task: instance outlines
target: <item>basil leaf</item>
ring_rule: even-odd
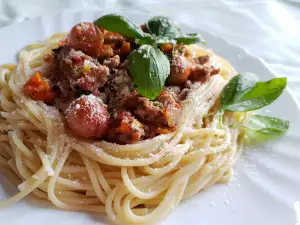
[[[289,121],[267,116],[258,115],[254,115],[250,117],[250,119],[242,126],[246,128],[246,134],[250,140],[251,141],[264,141],[275,138],[287,131],[289,127]]]
[[[139,94],[146,97],[150,99],[155,99],[160,94],[162,90],[166,80],[170,72],[170,64],[168,59],[158,48],[147,45],[143,45],[128,55],[129,69],[134,82],[137,87]]]
[[[253,88],[257,81],[257,77],[251,74],[247,74],[249,76],[237,74],[239,75],[234,76],[223,89],[221,93],[221,108],[226,108],[226,106],[232,104],[232,102],[244,93],[248,91]]]
[[[177,42],[179,44],[183,44],[188,45],[197,43],[202,42],[200,43],[204,44],[206,43],[204,39],[199,34],[193,33],[189,33],[191,34],[187,34],[183,36],[176,37],[174,38]]]
[[[185,45],[194,44],[200,42],[204,44],[205,40],[199,35],[194,33],[188,34],[183,34],[181,31],[180,27],[167,17],[161,16],[156,16],[152,18],[146,23],[146,25],[148,29],[151,34],[157,36],[156,40],[156,44],[169,43],[176,44],[174,43],[183,44],[187,44]]]
[[[258,109],[270,104],[278,98],[281,94],[286,86],[286,78],[275,78],[266,82],[256,82],[255,76],[248,74],[238,75],[231,79],[221,92],[221,104],[220,111],[234,111],[238,112],[251,111]]]
[[[151,34],[157,36],[174,38],[174,37],[182,35],[180,27],[176,24],[169,18],[164,16],[156,16],[152,18],[146,23],[146,25],[148,29]]]
[[[140,28],[123,17],[119,15],[113,14],[108,14],[101,17],[94,21],[94,24],[100,28],[102,28],[109,31],[116,32],[117,32],[124,36],[142,40],[144,40],[145,43],[149,42],[153,42],[152,39],[153,39],[150,35],[143,32]]]

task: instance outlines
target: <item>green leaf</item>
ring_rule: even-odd
[[[238,74],[238,75],[232,78],[224,88],[221,93],[221,108],[223,109],[234,102],[235,99],[239,98],[239,96],[253,88],[257,81],[257,77],[252,74],[246,75],[248,76]]]
[[[288,130],[289,126],[289,121],[267,116],[257,115],[252,115],[249,120],[243,125],[242,126],[246,128],[246,134],[250,140],[250,142],[257,141],[264,141],[269,140],[275,138],[279,136]]]
[[[129,69],[134,82],[137,87],[139,94],[146,97],[150,99],[155,99],[160,94],[162,90],[166,80],[170,72],[170,64],[168,59],[158,48],[147,45],[143,45],[131,53],[128,57],[129,65]]]
[[[250,74],[244,74],[242,75],[238,75],[232,78],[229,82],[224,88],[221,93],[221,104],[220,111],[234,111],[238,112],[251,111],[258,109],[270,104],[278,98],[281,94],[286,86],[287,81],[286,78],[275,78],[266,82],[256,82],[256,77]]]
[[[148,29],[151,34],[156,36],[173,38],[182,34],[181,31],[180,27],[176,24],[169,18],[164,16],[156,16],[152,18],[146,23],[146,25]]]
[[[188,34],[181,36],[175,38],[175,40],[176,40],[178,44],[183,44],[188,45],[197,43],[202,42],[200,43],[204,44],[206,43],[204,39],[199,34],[193,33],[189,33],[191,34]]]
[[[153,38],[148,34],[144,33],[140,28],[123,17],[119,15],[113,14],[108,14],[101,17],[94,21],[94,24],[100,28],[102,28],[109,31],[116,32],[117,32],[124,36],[133,38],[144,41],[144,43],[153,42]]]
[[[156,36],[156,42],[154,42],[158,44],[167,43],[175,44],[175,43],[188,45],[197,43],[201,42],[201,43],[205,44],[205,40],[198,34],[193,33],[189,34],[183,34],[179,26],[173,22],[170,18],[162,16],[156,16],[152,18],[146,23],[146,25],[148,29],[151,34]]]

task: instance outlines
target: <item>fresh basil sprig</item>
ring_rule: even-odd
[[[148,21],[146,24],[147,27],[150,33],[151,34],[155,36],[164,37],[174,38],[175,37],[180,36],[182,35],[180,27],[167,17],[163,16],[155,16],[149,20]]]
[[[178,43],[185,44],[192,44],[200,42],[204,43],[203,39],[200,35],[192,34],[183,34],[179,26],[169,19],[168,17],[158,16],[151,18],[146,24],[150,34],[143,32],[140,28],[123,17],[119,15],[112,14],[105,15],[94,21],[95,25],[106,30],[119,33],[124,36],[134,38],[139,46],[145,44],[156,45],[166,43],[170,43],[174,44]]]
[[[128,56],[129,68],[131,74],[134,82],[137,87],[139,94],[146,97],[150,99],[155,99],[160,94],[162,90],[166,80],[170,72],[170,63],[167,57],[157,48],[150,45],[143,45],[134,51]]]
[[[198,35],[200,34],[193,33],[189,33],[191,34],[186,34],[182,36],[177,37],[173,38],[176,40],[177,44],[181,44],[188,45],[201,42],[203,44],[205,44],[206,43],[202,36]]]
[[[188,45],[197,43],[201,42],[201,43],[205,44],[205,40],[198,34],[193,33],[189,34],[183,34],[179,26],[173,22],[170,18],[162,16],[156,16],[152,18],[146,23],[146,25],[149,31],[152,35],[156,36],[160,43],[168,43],[176,41],[176,43],[180,44],[184,44]]]
[[[94,24],[99,27],[109,31],[116,32],[117,32],[124,36],[134,38],[138,41],[140,40],[142,43],[140,44],[147,43],[153,43],[153,40],[154,41],[152,36],[148,34],[143,32],[140,28],[123,17],[119,15],[113,14],[108,14],[101,17],[94,21]]]
[[[288,130],[289,126],[289,121],[267,116],[258,115],[254,115],[250,117],[250,118],[245,124],[241,125],[242,127],[246,128],[245,132],[248,137],[250,142],[254,142],[252,141],[258,142],[273,139],[279,136]]]
[[[238,112],[253,111],[261,108],[272,103],[274,101],[280,96],[286,86],[287,81],[286,78],[275,78],[265,82],[257,82],[257,78],[250,74],[239,74],[231,79],[227,85],[226,85],[221,93],[221,104],[220,111],[231,111]]]

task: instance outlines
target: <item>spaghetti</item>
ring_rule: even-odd
[[[0,207],[6,207],[20,200],[31,193],[38,197],[52,202],[55,206],[65,210],[69,210],[105,213],[116,224],[153,224],[165,217],[182,200],[190,197],[216,183],[229,181],[232,173],[232,168],[241,153],[243,146],[243,133],[236,128],[232,128],[229,124],[246,119],[248,113],[225,113],[223,117],[223,125],[220,127],[220,115],[217,111],[219,95],[224,86],[235,74],[235,70],[224,60],[205,49],[195,46],[189,48],[197,55],[210,55],[215,63],[220,66],[220,73],[202,84],[198,83],[193,86],[191,91],[181,105],[182,110],[176,131],[132,144],[120,145],[104,141],[90,141],[77,138],[66,132],[61,114],[54,107],[32,100],[25,96],[22,90],[24,84],[34,72],[46,70],[43,60],[48,51],[58,46],[59,41],[64,38],[66,34],[55,34],[43,43],[30,45],[20,52],[17,65],[6,64],[0,67],[1,100],[0,143],[0,169],[9,179],[18,182],[19,193],[8,199],[0,202]]]

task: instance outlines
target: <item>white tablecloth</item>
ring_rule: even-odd
[[[41,15],[66,9],[77,9],[82,10],[90,8],[104,8],[112,11],[122,9],[133,11],[141,11],[154,15],[165,15],[173,17],[192,26],[196,26],[222,37],[229,42],[242,48],[252,55],[263,58],[270,67],[280,75],[288,77],[288,83],[295,95],[300,99],[300,0],[194,0],[136,0],[134,1],[124,0],[27,0],[0,0],[0,26],[3,26]]]

